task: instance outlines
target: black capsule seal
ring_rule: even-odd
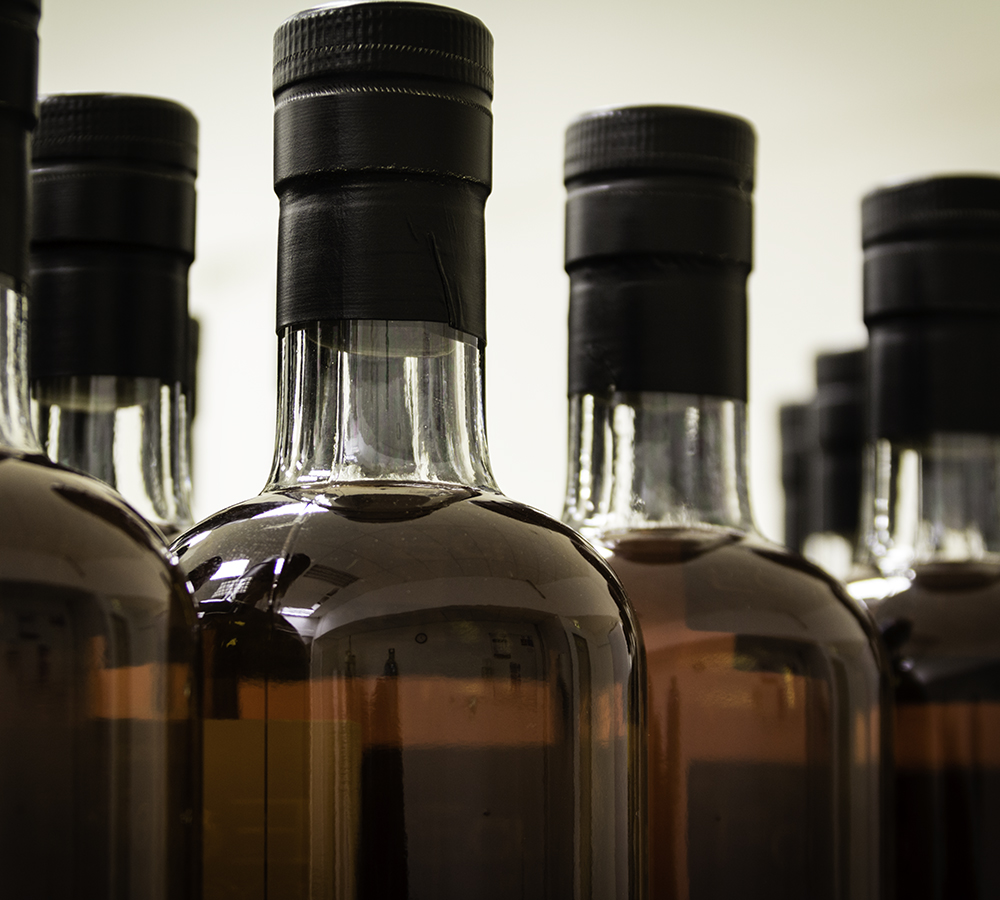
[[[32,284],[30,369],[32,378],[101,375],[159,378],[169,383],[186,382],[188,365],[187,278],[195,247],[195,181],[197,166],[197,120],[184,106],[161,98],[112,94],[55,95],[44,100],[33,146],[32,182],[34,197],[31,270]]]
[[[29,205],[28,198],[29,136],[36,123],[37,111],[38,29],[40,10],[38,0],[0,0],[0,199],[0,273],[8,277],[16,290],[24,290],[28,275],[28,231]]]
[[[747,335],[746,280],[752,264],[752,199],[755,135],[748,121],[713,111],[671,106],[610,108],[584,115],[569,126],[566,137],[565,183],[567,188],[565,265],[570,278],[569,392],[656,391],[703,394],[746,400],[747,391]]]
[[[1000,177],[989,175],[947,175],[898,184],[872,191],[862,201],[862,240],[864,248],[864,313],[870,336],[869,435],[901,442],[917,441],[939,432],[1000,434],[1000,408],[990,393],[1000,377],[1000,234]]]
[[[569,394],[652,391],[710,395],[746,400],[746,270],[741,267],[709,264],[681,259],[639,257],[572,269],[569,320]]]
[[[318,8],[293,16],[276,32],[274,73],[275,129],[274,183],[280,201],[277,329],[312,321],[363,318],[438,321],[485,340],[485,203],[491,187],[492,99],[492,36],[479,20],[458,11],[426,3],[370,2]]]

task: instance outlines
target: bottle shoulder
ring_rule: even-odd
[[[422,604],[432,583],[442,605],[473,602],[549,610],[565,615],[623,615],[624,601],[619,584],[597,552],[575,532],[545,514],[498,494],[459,486],[400,483],[361,483],[269,492],[222,511],[196,526],[174,544],[174,549],[203,609],[215,602],[307,610],[316,605],[341,604],[363,595],[370,601],[380,590],[386,603],[406,605],[406,585],[421,584]]]
[[[917,566],[906,575],[888,579],[884,594],[872,603],[873,613],[879,625],[893,668],[897,702],[904,703],[942,702],[950,704],[1000,700],[1000,566],[991,563],[954,562]]]
[[[175,599],[187,596],[183,581],[161,536],[110,487],[91,477],[54,464],[41,455],[4,452],[0,454],[0,506],[6,514],[0,518],[0,576],[6,583],[18,582],[51,585],[93,593]]]
[[[910,573],[912,577],[896,579],[895,591],[872,603],[873,614],[893,646],[905,643],[913,650],[925,652],[989,652],[1000,658],[1000,565],[970,562],[919,565]]]
[[[603,535],[599,540],[634,605],[644,630],[653,622],[682,622],[691,630],[763,635],[798,640],[848,644],[875,641],[876,629],[868,611],[848,595],[842,585],[817,566],[793,552],[753,533],[727,528],[706,526],[693,528],[664,528],[636,530]]]

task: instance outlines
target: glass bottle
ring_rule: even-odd
[[[870,192],[862,204],[865,316],[870,335],[869,444],[864,497],[862,563],[876,571],[849,583],[850,592],[870,605],[883,633],[893,667],[895,702],[895,868],[898,896],[917,900],[960,897],[976,900],[1000,895],[1000,639],[1000,411],[992,392],[1000,374],[997,343],[1000,338],[1000,176],[935,176]]]
[[[564,519],[601,547],[626,588],[642,629],[647,664],[648,738],[649,890],[656,898],[877,898],[881,889],[882,698],[887,686],[871,622],[830,577],[795,554],[762,539],[754,529],[746,486],[746,282],[750,269],[754,132],[747,122],[728,115],[678,106],[612,108],[585,115],[569,126],[566,145],[567,222],[566,267],[570,277],[569,352],[570,435],[569,476]]]
[[[187,108],[166,99],[119,94],[52,95],[43,100],[32,145],[33,229],[31,248],[32,301],[30,375],[38,429],[44,450],[54,461],[95,476],[115,488],[170,541],[193,524],[190,497],[187,279],[194,254],[197,121]]]
[[[5,896],[31,900],[68,900],[75,897],[183,899],[197,895],[194,849],[195,804],[194,609],[161,538],[105,484],[50,463],[41,452],[30,421],[27,362],[28,223],[27,218],[29,134],[35,123],[39,2],[0,0],[0,40],[5,52],[0,87],[0,274],[0,548],[0,861]]]
[[[484,206],[490,187],[492,38],[479,19],[430,4],[379,2],[325,7],[295,15],[278,30],[275,43],[275,187],[280,200],[278,296],[279,402],[274,466],[262,494],[210,517],[174,543],[181,564],[196,589],[204,652],[205,898],[605,898],[643,897],[639,854],[642,679],[638,635],[620,587],[596,552],[570,529],[498,493],[488,462],[483,409],[483,350],[485,342]]]
[[[863,348],[844,352],[819,354],[816,358],[816,394],[810,406],[811,429],[813,436],[813,456],[809,469],[810,484],[807,515],[808,525],[802,548],[803,555],[842,582],[854,573],[853,564],[858,544],[863,452],[864,448],[863,431],[866,354]]]

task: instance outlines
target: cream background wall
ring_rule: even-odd
[[[554,514],[559,513],[564,481],[567,281],[562,269],[562,139],[566,124],[581,111],[608,104],[675,103],[730,111],[750,119],[759,131],[755,268],[750,287],[751,490],[761,530],[781,537],[777,405],[810,394],[814,353],[853,346],[865,338],[860,316],[859,197],[873,186],[899,178],[945,171],[1000,171],[1000,4],[993,0],[846,0],[830,5],[792,0],[702,0],[697,4],[643,0],[457,0],[457,6],[483,19],[496,37],[494,192],[487,207],[488,291],[487,415],[494,470],[505,492]],[[271,37],[282,20],[310,4],[299,0],[42,0],[40,90],[44,92],[116,91],[161,95],[189,105],[201,124],[197,256],[191,279],[191,308],[204,323],[196,443],[196,512],[199,517],[259,492],[269,471],[274,425],[275,377],[274,293],[277,205],[271,186]]]

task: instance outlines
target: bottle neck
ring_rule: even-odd
[[[862,444],[851,448],[838,448],[835,452],[821,446],[815,450],[809,464],[808,509],[806,513],[806,534],[798,550],[808,559],[817,564],[838,579],[846,579],[852,571],[860,535],[859,528],[860,506],[858,500],[862,491]]]
[[[0,446],[9,451],[28,453],[39,453],[40,447],[31,421],[27,358],[28,341],[27,334],[28,302],[24,294],[15,289],[12,281],[0,275],[0,385]]]
[[[912,567],[938,563],[976,562],[1000,564],[1000,436],[938,433],[920,442],[907,443],[879,440],[867,448],[862,509],[862,539],[857,561],[873,567],[884,577],[912,577]]]
[[[96,477],[118,490],[127,501],[170,540],[192,525],[187,398],[179,384],[168,385],[152,377],[133,378],[118,376],[62,376],[39,379],[33,383],[34,409],[44,451],[54,461]]]
[[[267,490],[358,481],[381,481],[456,484],[496,491],[488,459],[484,419],[483,355],[477,339],[441,323],[366,319],[323,321],[285,327],[280,334],[278,418],[275,457]]]
[[[625,530],[670,527],[724,526],[745,531],[753,530],[746,478],[746,405],[739,401],[718,397],[657,392],[614,393],[609,396],[578,394],[570,397],[570,448],[567,497],[562,520],[586,535],[608,534]]]

